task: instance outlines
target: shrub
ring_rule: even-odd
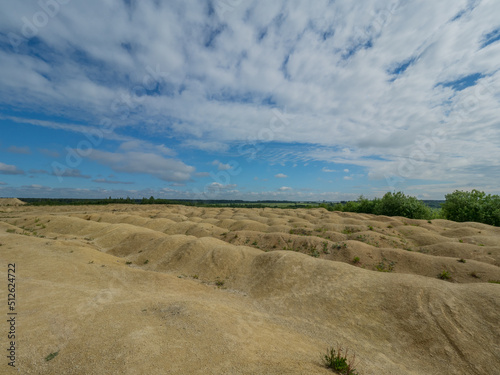
[[[432,216],[432,210],[421,201],[414,197],[408,196],[401,192],[393,193],[387,192],[377,205],[374,213],[379,215],[396,216],[401,216],[413,219],[425,219]]]
[[[445,270],[443,270],[438,276],[438,278],[443,280],[447,280],[451,279],[451,276],[449,272]]]
[[[353,263],[356,264],[360,262],[360,258],[356,256],[356,257],[353,258]]]
[[[459,191],[458,190],[445,196],[446,200],[442,207],[443,214],[446,219],[460,222],[471,221],[483,223],[496,226],[500,226],[500,196],[496,195],[487,195],[483,192],[476,190],[472,190],[471,192]]]
[[[348,349],[345,350],[345,354],[343,354],[343,349],[339,346],[335,350],[332,346],[323,357],[323,362],[326,367],[331,369],[339,374],[346,375],[358,375],[357,371],[354,369],[355,359],[355,355],[353,355],[352,359],[348,360]]]

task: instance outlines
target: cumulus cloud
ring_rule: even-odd
[[[3,73],[0,77],[0,101],[8,106],[58,115],[63,114],[75,121],[65,123],[17,118],[19,122],[88,134],[89,128],[99,132],[101,119],[111,117],[117,129],[138,129],[149,136],[166,136],[184,146],[206,151],[229,151],[228,145],[240,144],[245,155],[275,156],[260,151],[255,143],[272,141],[284,143],[288,153],[281,156],[284,163],[317,160],[363,167],[374,180],[394,175],[407,178],[477,182],[477,167],[482,168],[486,185],[494,184],[500,160],[498,106],[500,86],[498,26],[499,1],[470,2],[450,0],[415,2],[386,1],[357,3],[350,1],[300,1],[293,4],[283,1],[239,1],[229,16],[211,12],[209,2],[175,0],[163,2],[145,0],[138,2],[71,2],[37,34],[37,43],[20,43],[14,50],[5,39],[0,50]],[[13,2],[0,13],[0,34],[14,32],[22,36],[22,17],[40,10],[35,2]],[[134,141],[119,130],[104,134],[106,139]],[[308,151],[290,152],[289,147],[299,143],[312,146]],[[167,148],[141,152],[172,156]],[[141,170],[124,161],[109,161],[108,165],[128,165],[135,172]],[[419,147],[433,139],[440,129],[439,141],[426,148]],[[273,112],[275,108],[287,108],[287,117]],[[153,167],[156,177],[171,179]],[[121,156],[138,150],[124,148]],[[407,159],[412,167],[403,165]]]
[[[52,173],[53,176],[61,177],[78,178],[90,179],[92,177],[89,175],[83,175],[79,169],[66,168],[68,169],[58,170],[54,170]]]
[[[287,178],[288,176],[282,173],[278,173],[280,174],[277,174],[273,177],[278,178]]]
[[[47,149],[39,149],[39,152],[46,156],[53,158],[57,158],[61,155],[56,151],[55,151]]]
[[[282,192],[294,190],[290,187],[282,186],[284,187],[281,187],[277,190],[281,192]]]
[[[170,181],[179,182],[186,181],[191,179],[191,175],[195,172],[195,168],[187,165],[180,161],[175,159],[167,158],[157,154],[134,151],[128,152],[110,152],[97,150],[93,150],[87,158],[110,167],[116,172],[135,173],[149,174],[165,181]]]
[[[24,171],[19,169],[15,166],[14,165],[10,165],[0,162],[0,174],[9,175],[24,175],[25,173]]]
[[[232,169],[232,166],[229,164],[225,164],[217,160],[214,160],[212,163],[212,165],[217,166],[217,167],[219,171],[223,171],[227,170]]]
[[[24,147],[10,146],[7,150],[8,152],[18,154],[23,154],[27,155],[31,154],[31,151],[29,147],[25,146]]]
[[[122,181],[110,180],[102,178],[100,179],[95,179],[91,181],[97,183],[112,184],[134,184],[134,182],[126,182]]]

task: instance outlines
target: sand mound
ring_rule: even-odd
[[[27,203],[15,198],[0,198],[0,206],[19,206],[24,205]]]
[[[22,374],[332,374],[321,365],[320,355],[329,345],[340,343],[356,353],[359,374],[494,374],[500,366],[499,329],[500,286],[487,281],[500,280],[500,228],[441,220],[433,222],[312,210],[205,208],[174,206],[116,206],[92,207],[25,207],[0,216],[0,256],[4,263],[16,263],[18,306],[18,348],[15,361]],[[436,276],[446,269],[452,278],[446,282]],[[49,362],[44,359],[51,353],[59,354]],[[5,366],[2,373],[18,373]]]

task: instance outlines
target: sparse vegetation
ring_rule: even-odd
[[[353,258],[353,263],[356,264],[358,264],[360,262],[360,258],[356,256]]]
[[[348,356],[348,349],[344,349],[338,346],[336,350],[334,347],[329,348],[326,353],[323,357],[323,364],[328,368],[332,370],[338,374],[345,375],[358,375],[358,371],[354,368],[355,362],[355,354],[350,359]]]
[[[50,361],[56,357],[59,353],[59,351],[51,353],[45,357],[45,361]]]
[[[457,261],[461,263],[466,263],[466,260],[462,258]]]
[[[438,276],[439,279],[443,280],[447,280],[451,279],[451,276],[449,272],[445,270],[443,270]]]
[[[144,263],[144,264],[148,264],[149,262],[149,260],[145,260]]]
[[[500,284],[500,280],[488,280],[489,283]]]
[[[376,265],[376,270],[380,272],[392,272],[394,269],[396,263],[393,261],[389,261],[388,264],[384,263],[388,260],[384,258],[383,260]]]

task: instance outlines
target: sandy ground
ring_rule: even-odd
[[[110,206],[58,207],[5,206],[0,208],[1,311],[0,342],[3,354],[8,353],[7,292],[7,263],[16,264],[16,368],[8,367],[6,355],[1,355],[0,374],[326,374],[333,373],[322,366],[320,355],[331,345],[340,344],[356,354],[356,368],[363,375],[398,374],[500,374],[500,285],[489,281],[500,280],[500,228],[474,223],[456,223],[443,220],[427,221],[327,211],[323,209],[299,210],[265,209],[199,208],[179,206],[114,205]],[[444,270],[450,274],[449,281],[437,278]],[[58,353],[52,360],[45,360],[50,353]]]

